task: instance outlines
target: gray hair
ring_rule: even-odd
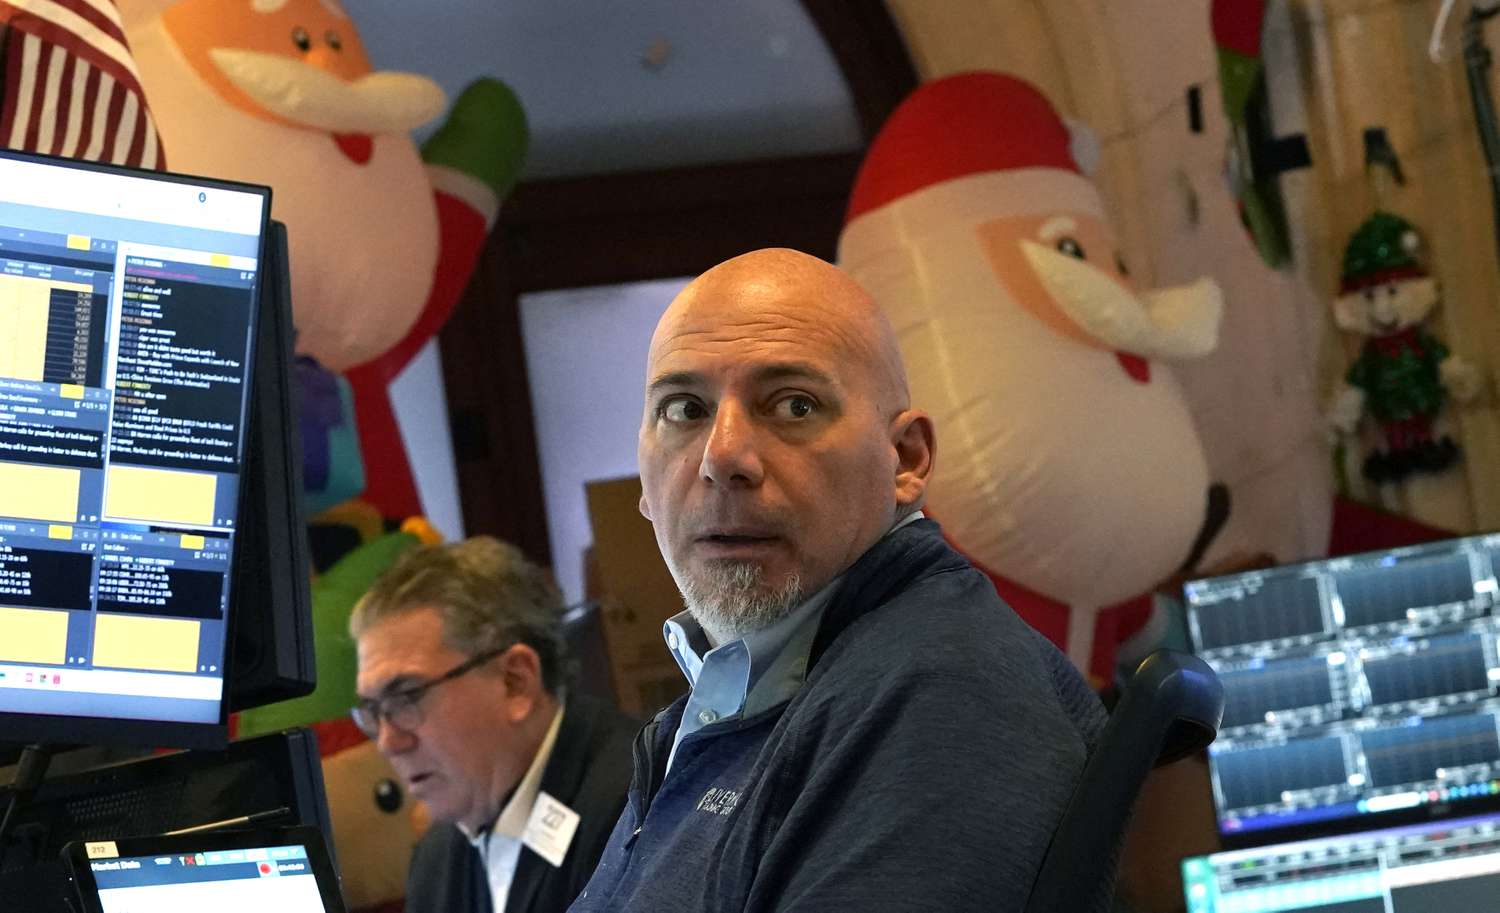
[[[517,547],[488,536],[478,536],[458,543],[423,546],[408,551],[376,580],[355,606],[349,621],[350,636],[357,640],[380,620],[425,607],[435,608],[441,615],[444,644],[469,656],[523,642],[540,656],[543,687],[556,696],[568,677],[568,657],[560,623],[566,607],[559,591],[545,570],[527,560]]]

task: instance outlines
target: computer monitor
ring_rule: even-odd
[[[265,187],[124,169],[0,150],[0,730],[11,740],[192,746],[223,744],[226,727],[226,647],[231,633],[232,575],[241,556],[239,525],[270,191]]]
[[[1225,687],[1226,709],[1219,736],[1208,752],[1221,839],[1227,847],[1274,842],[1296,836],[1381,827],[1500,808],[1500,658],[1497,654],[1496,576],[1500,569],[1500,535],[1483,535],[1189,582],[1185,587],[1189,631],[1196,653],[1214,667]]]

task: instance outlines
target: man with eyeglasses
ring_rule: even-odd
[[[565,910],[587,881],[623,804],[631,767],[631,741],[638,726],[601,701],[565,692],[567,657],[561,633],[562,599],[549,578],[512,546],[485,536],[458,543],[414,549],[380,578],[354,609],[349,628],[358,648],[356,723],[376,744],[413,796],[426,804],[434,823],[417,846],[410,866],[407,913],[549,913]]]

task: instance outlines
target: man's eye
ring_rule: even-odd
[[[672,399],[663,404],[659,412],[668,422],[691,422],[705,417],[706,411],[699,401],[689,399]]]
[[[1082,247],[1076,239],[1069,237],[1063,237],[1056,242],[1056,249],[1064,254],[1081,260],[1086,259],[1086,255]]]
[[[391,694],[385,697],[383,701],[385,713],[388,715],[397,714],[407,710],[414,706],[421,695],[421,689],[412,689]]]
[[[774,411],[778,418],[797,420],[805,418],[811,414],[816,407],[815,401],[806,395],[793,395],[784,397],[776,402],[774,406]]]

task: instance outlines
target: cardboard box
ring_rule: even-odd
[[[594,540],[588,585],[599,589],[587,595],[598,600],[615,695],[624,712],[646,719],[687,690],[687,683],[665,645],[662,634],[663,622],[683,608],[680,594],[660,554],[651,523],[638,512],[641,489],[639,477],[589,482],[585,487]]]

